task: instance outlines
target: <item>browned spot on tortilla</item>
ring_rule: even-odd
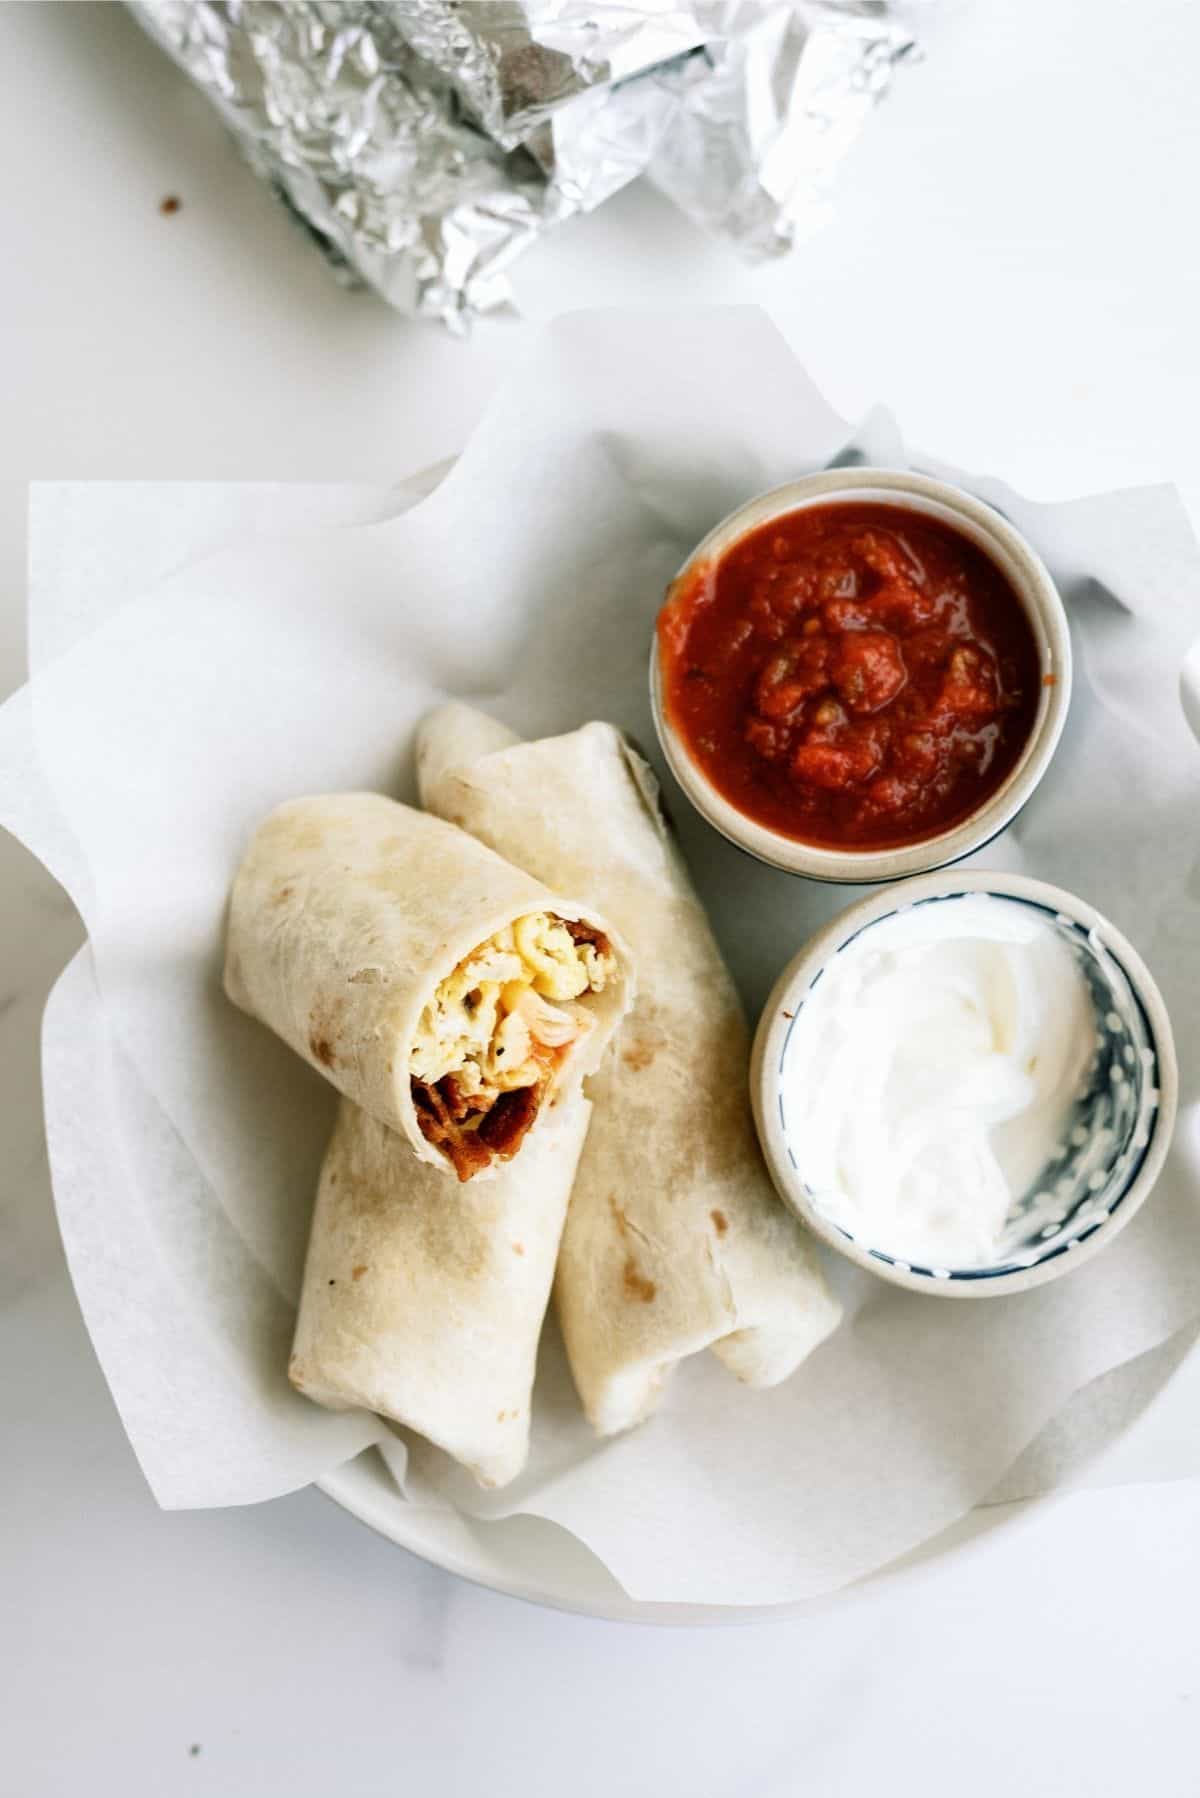
[[[336,1170],[330,1173],[329,1182],[330,1187],[336,1186],[338,1181],[338,1174]]]
[[[294,889],[291,885],[285,885],[277,890],[273,896],[272,904],[276,906],[282,905],[291,895]]]
[[[622,1052],[622,1059],[625,1065],[633,1071],[640,1072],[648,1068],[654,1062],[658,1045],[642,1040],[631,1044]]]
[[[357,1282],[368,1270],[367,1264],[358,1264],[353,1267],[352,1272],[352,1279]]]
[[[338,1063],[337,1042],[341,1022],[347,1002],[343,996],[322,1003],[318,1002],[312,1009],[308,1021],[308,1047],[311,1055],[321,1066],[332,1069]]]
[[[628,1236],[628,1226],[626,1216],[622,1208],[618,1203],[615,1193],[610,1193],[608,1197],[608,1204],[619,1234],[623,1237]]]
[[[626,1261],[623,1272],[623,1281],[626,1298],[646,1303],[652,1302],[656,1296],[657,1289],[656,1284],[641,1273],[634,1259],[631,1255]]]
[[[349,976],[349,984],[378,984],[382,977],[380,969],[372,967],[364,967]]]
[[[794,1013],[790,1012],[785,1009],[782,1014],[784,1018],[788,1019],[790,1021],[794,1019]]]
[[[710,1214],[715,1229],[718,1235],[724,1235],[728,1229],[728,1219],[720,1209],[713,1209]]]
[[[513,1252],[519,1256],[524,1256],[526,1251],[523,1244],[515,1241],[512,1245]]]

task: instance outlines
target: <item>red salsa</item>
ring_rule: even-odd
[[[898,847],[935,835],[973,813],[1004,782],[1030,737],[1040,697],[1040,658],[1032,627],[1019,597],[998,566],[966,537],[935,519],[887,504],[836,502],[787,513],[749,532],[714,562],[694,568],[672,588],[659,620],[660,660],[667,717],[705,776],[731,804],[764,826],[799,841],[840,849]]]

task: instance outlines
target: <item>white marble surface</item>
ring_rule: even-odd
[[[947,1557],[789,1623],[736,1631],[670,1633],[548,1615],[460,1584],[380,1541],[312,1492],[251,1511],[161,1515],[144,1489],[78,1318],[54,1228],[40,1128],[36,1029],[46,990],[79,937],[70,909],[38,867],[0,840],[0,1063],[5,1071],[0,1179],[0,1790],[17,1794],[218,1794],[537,1793],[859,1794],[876,1780],[937,1795],[1195,1791],[1200,1482],[1190,1478],[1081,1492],[1046,1505]],[[1200,279],[1190,230],[1200,139],[1194,96],[1200,15],[1190,1],[977,0],[948,7],[930,34],[931,59],[909,77],[847,168],[836,223],[793,262],[751,275],[639,190],[535,252],[518,275],[527,322],[578,304],[755,298],[768,306],[837,406],[852,413],[883,397],[917,440],[1046,496],[1170,475],[1200,514],[1200,456],[1195,447]],[[115,6],[0,7],[0,66],[16,70],[0,120],[5,205],[0,454],[0,689],[23,678],[23,487],[32,476],[389,479],[453,451],[522,347],[528,322],[485,326],[466,347],[341,291],[228,149],[217,126]],[[1143,1429],[1164,1477],[1192,1465],[1179,1404],[1153,1408]],[[167,191],[184,200],[172,219],[156,211]],[[1121,1477],[1119,1446],[1102,1477]]]

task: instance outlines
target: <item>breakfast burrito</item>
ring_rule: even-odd
[[[523,1154],[489,1180],[459,1187],[439,1169],[419,1163],[397,1135],[345,1098],[321,1173],[289,1374],[298,1390],[330,1408],[363,1407],[409,1426],[465,1464],[483,1486],[504,1486],[520,1472],[527,1458],[535,1361],[571,1186],[588,1121],[588,1102],[573,1092],[532,1136]]]
[[[568,1214],[556,1278],[556,1302],[573,1374],[587,1415],[602,1435],[631,1426],[654,1409],[669,1372],[685,1357],[710,1347],[740,1379],[764,1387],[786,1378],[838,1323],[841,1309],[826,1287],[811,1240],[778,1201],[760,1157],[748,1103],[748,1037],[740,1004],[698,899],[661,816],[653,774],[613,727],[595,722],[560,738],[524,743],[466,706],[449,704],[426,719],[417,742],[422,802],[549,884],[562,883],[604,909],[631,945],[640,971],[633,1007],[588,1088],[595,1109]]]
[[[559,897],[454,826],[373,793],[302,798],[281,806],[259,827],[235,880],[230,903],[225,980],[230,999],[269,1026],[351,1100],[405,1141],[419,1160],[468,1180],[514,1157],[535,1121],[596,1066],[626,1002],[628,957],[612,930],[599,916]]]

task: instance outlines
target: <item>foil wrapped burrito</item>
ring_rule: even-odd
[[[494,1174],[520,1154],[525,1138],[594,1070],[627,1003],[631,967],[625,945],[598,914],[558,895],[487,850],[463,831],[376,794],[359,792],[296,800],[278,807],[257,830],[233,883],[228,919],[225,984],[230,999],[270,1027],[351,1101],[400,1138],[408,1157],[464,1181]]]
[[[418,733],[418,775],[423,803],[543,880],[571,884],[616,920],[637,959],[640,983],[631,1010],[587,1088],[594,1112],[567,1215],[556,1281],[556,1303],[576,1387],[589,1420],[601,1435],[631,1427],[655,1409],[671,1371],[683,1358],[709,1348],[745,1383],[766,1387],[786,1378],[837,1325],[841,1310],[825,1283],[811,1239],[775,1195],[758,1151],[747,1091],[748,1039],[740,1004],[688,875],[661,819],[653,774],[611,725],[594,723],[563,737],[525,743],[471,708],[452,703],[431,714]]]
[[[357,0],[129,0],[136,17],[219,108],[249,159],[348,277],[368,282],[398,309],[461,327],[475,315],[510,301],[509,268],[519,254],[558,221],[594,207],[643,172],[690,215],[752,256],[781,253],[819,216],[821,195],[836,163],[915,40],[894,0]]]

